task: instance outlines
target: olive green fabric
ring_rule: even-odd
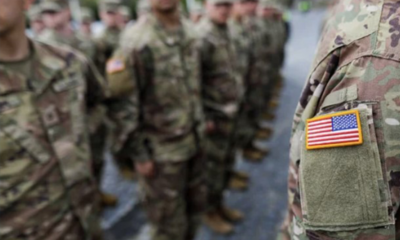
[[[357,85],[352,85],[352,86],[330,93],[325,99],[321,107],[322,109],[339,104],[340,104],[354,100],[358,99],[357,89]]]
[[[368,118],[368,114],[372,115],[372,111],[364,109],[360,111],[360,117],[364,142],[362,145],[312,150],[306,150],[304,143],[301,157],[300,172],[300,176],[302,200],[302,207],[305,214],[304,219],[304,224],[308,229],[329,231],[346,230],[350,230],[364,228],[370,228],[387,225],[389,220],[386,207],[383,203],[387,200],[381,198],[379,182],[383,182],[383,176],[381,171],[378,147],[374,137],[375,129],[374,124],[368,124],[368,122],[372,122],[372,118]]]

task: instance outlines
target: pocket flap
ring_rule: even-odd
[[[384,181],[380,162],[379,153],[375,135],[375,128],[373,122],[372,111],[364,109],[360,111],[360,120],[363,138],[363,144],[354,146],[337,147],[313,150],[306,150],[306,144],[303,144],[300,166],[300,185],[304,222],[306,228],[312,230],[335,231],[346,231],[367,228],[373,228],[393,224],[390,219],[388,212],[387,199],[382,198],[382,192],[386,192],[381,183]]]

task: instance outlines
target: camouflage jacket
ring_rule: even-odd
[[[198,31],[200,36],[201,54],[202,91],[204,108],[206,118],[211,119],[217,118],[226,119],[231,119],[235,118],[238,110],[238,105],[241,100],[243,88],[242,80],[237,70],[238,64],[233,42],[230,35],[229,25],[219,26],[207,18],[203,18],[197,26]]]
[[[267,45],[268,46],[270,42],[269,35],[265,35],[261,28],[264,27],[260,23],[260,19],[257,17],[249,17],[245,18],[243,23],[247,31],[248,35],[250,39],[250,43],[252,51],[252,59],[249,66],[249,74],[248,80],[249,84],[253,86],[253,88],[259,86],[264,82],[265,83],[269,77],[264,74],[266,70],[270,69],[270,65],[265,61],[265,57],[264,53]]]
[[[275,19],[261,19],[258,21],[260,32],[260,34],[263,36],[264,46],[267,47],[268,51],[273,53],[278,52],[285,47],[286,40],[285,27],[283,20]]]
[[[132,155],[136,161],[182,161],[187,160],[198,151],[197,140],[202,131],[196,128],[204,125],[200,97],[200,79],[199,74],[200,64],[198,58],[199,53],[195,33],[191,24],[182,18],[182,28],[174,33],[168,32],[152,14],[148,14],[134,25],[127,29],[121,39],[120,48],[107,64],[107,75],[112,95],[119,97],[123,101],[131,101],[130,106],[137,109],[137,118],[130,120],[135,122],[133,131],[135,142],[133,146]]]
[[[229,22],[229,28],[231,36],[231,39],[233,43],[238,61],[237,60],[238,65],[238,69],[237,71],[240,76],[243,80],[243,82],[247,87],[247,81],[249,77],[249,67],[254,59],[254,54],[251,47],[251,39],[248,32],[243,23],[236,19],[231,19]]]
[[[71,51],[40,43],[33,43],[34,55],[32,62],[33,77],[28,79],[17,72],[10,71],[0,64],[0,221],[0,239],[5,240],[25,239],[40,240],[69,239],[99,239],[91,233],[98,228],[96,193],[97,189],[93,180],[91,169],[91,156],[87,131],[87,112],[105,97],[104,86],[84,57]]]
[[[400,7],[394,0],[352,0],[339,2],[322,36],[312,69],[301,96],[294,118],[290,155],[290,172],[289,183],[291,235],[294,239],[321,239],[325,240],[344,239],[397,239],[395,225],[400,203],[400,82],[399,45],[400,27],[399,23]],[[362,127],[356,135],[345,139],[357,141],[359,145],[346,146],[331,146],[329,148],[313,149],[305,145],[324,143],[328,137],[314,135],[315,130],[311,132],[312,126],[307,127],[307,120],[332,113],[342,115],[351,113],[347,111],[356,112],[359,116],[357,127]],[[310,141],[311,136],[315,141]]]

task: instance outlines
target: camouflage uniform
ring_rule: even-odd
[[[338,3],[321,39],[312,69],[303,91],[295,114],[291,141],[289,189],[290,212],[286,223],[292,239],[313,240],[356,239],[354,240],[380,239],[389,240],[400,239],[399,229],[400,177],[400,89],[398,52],[400,51],[399,38],[399,25],[400,9],[398,4],[390,0],[358,0],[344,1]],[[306,150],[304,138],[306,120],[314,117],[331,113],[338,113],[351,109],[359,110],[363,144],[354,146],[310,150]]]
[[[251,83],[250,72],[250,67],[254,59],[254,52],[252,51],[251,38],[249,37],[249,33],[244,26],[243,22],[241,20],[232,18],[229,22],[229,27],[231,34],[232,43],[234,44],[236,56],[238,60],[237,62],[238,64],[237,71],[242,80],[243,84],[244,95],[240,105],[239,112],[238,116],[236,120],[236,134],[235,145],[238,147],[245,147],[249,145],[252,141],[255,135],[257,124],[253,122],[251,111],[252,109],[250,98],[251,93],[254,88]]]
[[[215,124],[215,130],[207,134],[205,146],[205,158],[207,158],[209,187],[209,205],[211,209],[217,209],[222,205],[223,191],[227,187],[228,173],[233,169],[234,150],[232,146],[233,128],[241,99],[243,86],[241,79],[237,73],[237,68],[236,57],[233,43],[231,39],[228,25],[218,25],[214,23],[206,16],[198,24],[197,29],[200,35],[201,46],[202,78],[202,86],[203,104],[206,118],[206,122],[211,122]]]
[[[198,214],[203,210],[205,202],[205,191],[203,161],[200,155],[200,141],[203,125],[203,118],[200,97],[200,87],[198,51],[196,43],[196,35],[191,24],[182,18],[180,28],[175,31],[166,31],[154,15],[146,14],[134,25],[127,29],[121,40],[120,48],[107,65],[108,79],[113,96],[118,96],[122,102],[132,101],[131,107],[136,108],[138,113],[134,119],[131,148],[131,155],[135,162],[154,161],[156,172],[156,176],[150,178],[140,177],[139,181],[143,195],[144,205],[155,231],[152,239],[165,239],[176,240],[193,239],[198,223]]]
[[[101,69],[101,73],[104,73],[107,60],[111,57],[113,53],[117,48],[119,43],[121,31],[117,26],[111,28],[111,27],[106,26],[100,34],[96,36],[94,40],[97,48],[100,53],[99,59],[97,59],[96,65]],[[100,11],[114,11],[117,13],[121,4],[120,0],[102,0],[99,4]]]
[[[40,43],[32,43],[32,56],[22,65],[26,67],[9,63],[0,62],[0,179],[0,239],[5,240],[29,239],[36,240],[63,240],[72,239],[77,240],[100,239],[96,191],[96,185],[91,170],[91,155],[87,130],[87,114],[105,97],[104,86],[94,68],[78,53]]]
[[[280,73],[284,60],[284,52],[285,44],[287,39],[285,27],[285,23],[282,18],[282,16],[273,16],[269,18],[261,18],[259,22],[259,26],[261,38],[264,42],[261,53],[262,57],[262,62],[267,64],[260,70],[262,71],[261,75],[268,76],[268,81],[264,83],[264,96],[265,102],[269,102],[277,91],[276,87],[282,79],[281,78]],[[260,9],[268,8],[272,9],[278,13],[282,13],[279,5],[272,0],[262,0],[259,5]]]
[[[275,16],[271,18],[261,19],[260,24],[261,24],[260,29],[266,33],[263,33],[270,36],[270,43],[268,46],[269,50],[272,54],[271,59],[268,60],[272,62],[272,67],[275,71],[279,71],[282,66],[284,59],[284,50],[287,39],[285,28],[285,24],[283,20],[282,15],[280,16]],[[259,8],[270,8],[275,9],[276,13],[283,14],[281,7],[276,3],[271,0],[261,0]]]
[[[258,128],[259,123],[262,119],[262,114],[265,110],[265,88],[270,82],[271,77],[268,73],[271,68],[271,64],[265,56],[266,50],[270,44],[270,36],[263,31],[264,26],[260,24],[260,19],[257,17],[246,17],[244,23],[244,25],[248,32],[250,38],[252,49],[252,57],[249,65],[248,82],[249,82],[248,91],[248,117],[252,122],[253,128]]]
[[[96,178],[99,183],[101,180],[101,176],[104,163],[104,153],[106,145],[107,128],[104,120],[106,109],[104,106],[98,105],[89,117],[91,138],[91,145],[94,162],[94,170]],[[47,29],[41,33],[37,39],[44,42],[54,44],[60,46],[67,46],[72,47],[84,54],[86,57],[94,62],[98,57],[98,51],[96,51],[96,47],[91,40],[76,31],[72,31],[70,35],[61,34],[52,29]],[[65,0],[46,0],[41,3],[42,12],[57,6],[61,9],[67,7]]]
[[[82,24],[86,23],[91,25],[95,19],[93,13],[90,8],[82,7],[80,11],[81,11],[80,19],[81,23]],[[80,35],[87,38],[87,39],[91,40],[93,36],[92,35],[91,31],[89,32],[84,32],[81,28],[80,33]]]

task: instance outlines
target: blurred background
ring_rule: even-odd
[[[290,24],[290,38],[286,48],[286,57],[282,74],[285,78],[284,85],[280,98],[275,120],[269,123],[274,132],[274,136],[261,144],[272,150],[266,159],[257,165],[237,159],[238,169],[250,174],[251,180],[250,187],[244,192],[226,191],[227,206],[240,210],[246,214],[245,220],[237,225],[234,233],[227,236],[218,235],[212,232],[207,227],[202,227],[196,239],[201,240],[266,240],[275,239],[287,207],[287,181],[289,142],[292,118],[300,94],[310,68],[317,45],[327,7],[331,0],[292,0],[293,8],[286,12],[285,16]],[[151,229],[147,224],[145,214],[141,209],[137,192],[138,188],[137,183],[126,179],[121,176],[116,165],[107,153],[107,161],[102,183],[102,189],[106,192],[118,196],[119,200],[116,207],[104,209],[102,220],[102,225],[106,232],[107,239],[114,240],[144,240],[149,239]],[[75,21],[79,23],[80,15],[80,6],[89,7],[94,14],[96,21],[91,25],[94,35],[102,30],[103,26],[99,20],[97,12],[97,0],[69,0]],[[194,5],[202,5],[201,1],[191,0],[185,0],[181,2],[184,11]],[[126,0],[125,5],[129,6],[133,19],[136,19],[136,10],[137,2]]]
[[[299,1],[295,3],[293,9],[287,13],[291,26],[291,36],[286,48],[286,58],[283,73],[285,78],[284,87],[280,97],[280,104],[276,112],[276,119],[270,124],[274,131],[274,136],[268,141],[262,143],[272,151],[266,159],[256,165],[238,159],[238,168],[250,174],[252,181],[248,190],[242,192],[226,191],[226,198],[229,206],[242,211],[246,214],[245,220],[236,226],[235,233],[228,236],[222,236],[214,233],[205,227],[201,228],[197,240],[266,240],[275,239],[287,206],[287,181],[289,142],[292,117],[304,83],[307,77],[318,41],[328,1]],[[107,237],[112,240],[144,240],[149,239],[151,229],[146,223],[146,218],[140,207],[137,191],[137,185],[133,182],[126,180],[118,174],[118,169],[108,156],[102,186],[105,191],[119,196],[119,205],[115,208],[109,208],[104,211],[102,224],[106,231]],[[89,6],[95,6],[95,0],[81,0]],[[131,5],[133,14],[135,4]],[[193,4],[189,1],[184,4]]]

